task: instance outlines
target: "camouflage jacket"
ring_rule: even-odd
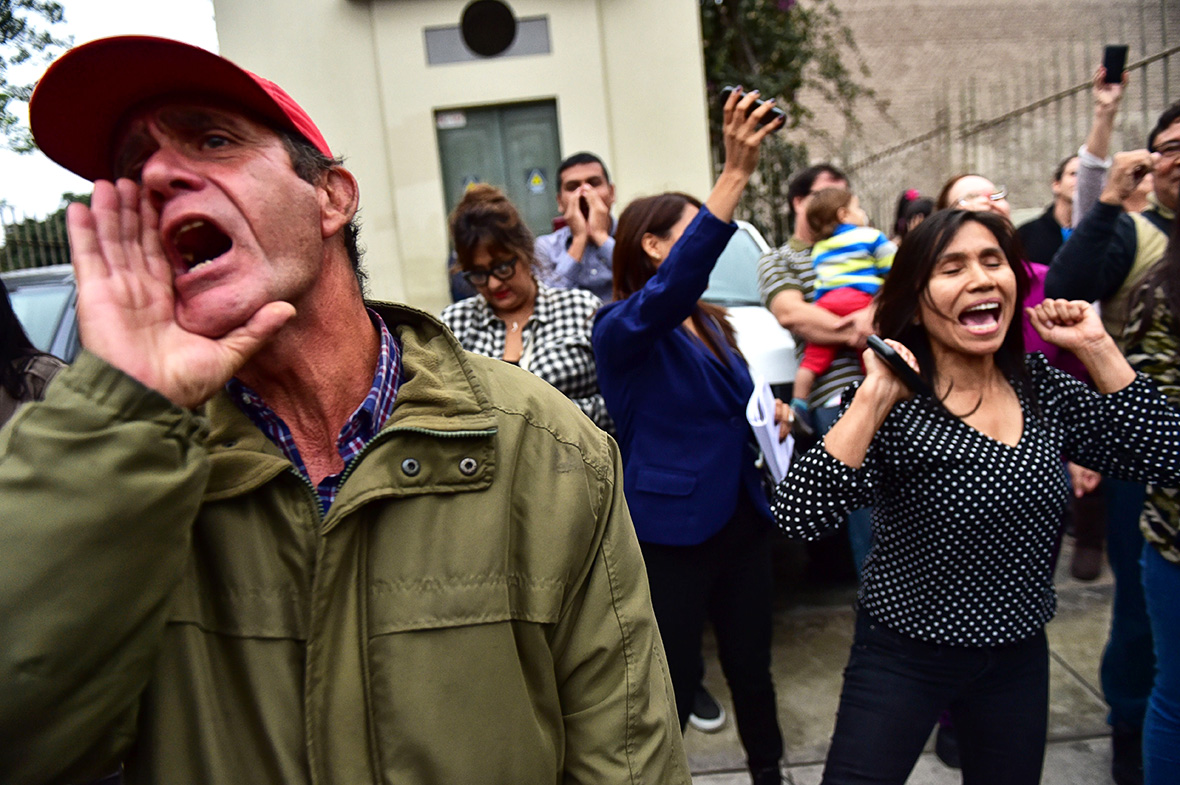
[[[1180,408],[1180,336],[1175,319],[1168,306],[1162,288],[1157,287],[1154,293],[1154,306],[1150,314],[1145,313],[1144,303],[1140,303],[1133,308],[1124,333],[1128,361],[1139,371],[1150,377],[1174,407]],[[1140,527],[1146,539],[1168,560],[1180,564],[1180,488],[1149,485],[1147,487],[1147,497],[1140,520]],[[1149,324],[1143,329],[1145,318]]]

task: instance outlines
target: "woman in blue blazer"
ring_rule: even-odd
[[[667,655],[683,729],[701,673],[700,645],[704,620],[708,615],[716,634],[721,665],[732,694],[737,725],[755,783],[778,783],[782,744],[770,666],[772,583],[769,542],[771,515],[762,489],[745,408],[754,386],[723,309],[699,301],[715,263],[737,227],[731,222],[736,204],[756,164],[762,139],[782,121],[758,128],[758,121],[770,106],[745,115],[755,96],[734,93],[725,107],[726,166],[704,205],[686,194],[671,193],[635,200],[619,217],[613,263],[615,301],[599,310],[592,334],[601,391],[617,427],[623,459],[625,493],[644,554],[655,611]]]

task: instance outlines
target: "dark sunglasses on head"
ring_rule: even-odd
[[[462,276],[471,286],[478,287],[486,285],[489,279],[489,275],[503,281],[507,280],[512,277],[518,260],[514,259],[498,262],[488,270],[479,269],[462,272]]]

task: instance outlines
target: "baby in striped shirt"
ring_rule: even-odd
[[[812,195],[806,209],[808,225],[817,241],[812,248],[812,259],[815,271],[815,304],[839,316],[847,316],[869,306],[892,265],[896,247],[883,233],[869,226],[867,216],[855,195],[842,188],[826,188]],[[806,347],[794,384],[792,406],[806,414],[808,410],[807,399],[816,380],[826,372],[841,345],[810,342]]]

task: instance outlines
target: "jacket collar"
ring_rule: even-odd
[[[370,301],[367,305],[379,314],[402,347],[402,381],[392,413],[382,429],[407,428],[442,434],[494,432],[496,425],[490,402],[458,342],[440,322],[426,312],[402,305]],[[257,486],[291,467],[278,447],[271,442],[228,397],[224,389],[206,404],[204,412],[212,425],[207,444],[214,465],[206,491],[207,500],[231,496]]]

